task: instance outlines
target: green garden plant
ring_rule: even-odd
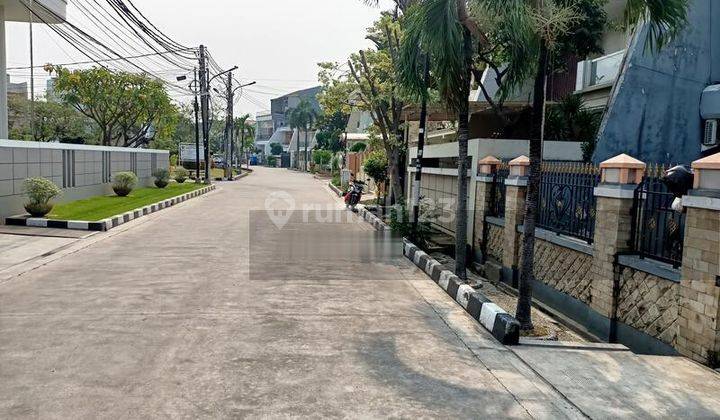
[[[112,188],[116,195],[120,197],[124,197],[130,194],[131,191],[136,187],[138,180],[137,176],[132,172],[119,172],[115,174],[113,181]]]
[[[174,178],[176,182],[180,183],[184,183],[188,177],[189,173],[188,170],[183,167],[177,167],[174,172]]]
[[[350,148],[350,152],[363,152],[366,150],[367,146],[364,142],[357,142]]]
[[[164,168],[159,168],[154,171],[152,175],[155,179],[154,183],[156,187],[160,188],[164,188],[168,185],[170,178],[170,174],[168,169]]]
[[[27,212],[34,217],[40,217],[44,216],[52,210],[53,206],[50,202],[51,199],[58,196],[62,193],[61,189],[48,179],[39,177],[25,179],[23,186],[23,190],[30,200],[24,206]]]

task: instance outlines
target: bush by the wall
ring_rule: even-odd
[[[188,170],[182,167],[177,167],[174,172],[174,179],[179,183],[184,183],[188,177],[189,173]]]
[[[113,190],[117,196],[124,197],[128,195],[134,189],[137,184],[138,180],[137,176],[132,172],[119,172],[114,175],[112,187]]]
[[[154,171],[152,175],[155,179],[154,183],[156,187],[160,188],[164,188],[168,185],[170,178],[170,174],[168,169],[163,168],[159,168]]]
[[[366,150],[367,146],[364,142],[357,142],[350,148],[350,152],[363,152]]]
[[[34,217],[40,217],[44,216],[51,211],[53,206],[50,202],[51,199],[57,197],[62,193],[61,189],[48,179],[40,177],[36,177],[26,179],[23,184],[23,189],[29,200],[24,206],[26,210]]]

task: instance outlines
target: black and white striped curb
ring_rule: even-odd
[[[149,205],[109,218],[94,222],[86,221],[57,220],[27,217],[23,215],[5,218],[5,225],[54,228],[95,231],[106,231],[130,221],[141,217],[175,205],[204,194],[215,189],[216,185],[211,185]]]
[[[388,225],[381,219],[371,212],[366,209],[364,205],[357,205],[358,213],[362,218],[373,226],[376,230],[381,231],[390,231],[391,229],[389,225]]]
[[[340,198],[342,195],[342,191],[336,186],[331,182],[329,182],[328,185],[332,191],[333,190]]]
[[[519,345],[520,324],[516,319],[490,300],[483,294],[463,282],[449,270],[444,270],[441,264],[409,241],[404,238],[404,255],[414,263],[417,267],[421,269],[459,304],[498,340],[504,345]]]

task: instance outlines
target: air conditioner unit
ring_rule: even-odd
[[[718,124],[719,120],[715,119],[710,119],[705,121],[705,128],[704,132],[703,145],[707,147],[717,146],[720,142],[720,140],[719,133],[720,135],[720,130],[718,130]]]

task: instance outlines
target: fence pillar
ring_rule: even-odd
[[[476,181],[475,210],[473,232],[474,233],[473,246],[475,257],[477,261],[484,261],[485,257],[486,236],[487,232],[485,225],[485,218],[490,208],[494,182],[496,173],[502,162],[493,156],[487,156],[479,161]]]
[[[602,336],[607,335],[608,339],[613,339],[612,320],[615,316],[614,284],[617,280],[615,259],[618,253],[629,251],[631,247],[632,223],[632,212],[635,190],[642,181],[646,164],[625,154],[622,154],[600,163],[601,183],[595,188],[594,193],[597,198],[594,236],[591,295],[591,307],[605,318],[595,321],[591,327],[592,331]]]
[[[526,192],[528,182],[529,158],[525,156],[521,156],[509,162],[510,172],[508,177],[505,182],[506,186],[505,219],[502,264],[502,280],[516,288],[518,283],[518,267],[521,235],[518,231],[518,226],[522,225],[524,221]]]
[[[701,159],[692,163],[695,174],[695,186],[683,200],[683,205],[687,209],[682,268],[679,308],[677,348],[680,353],[697,361],[717,367],[720,363],[720,279],[718,267],[720,263],[720,153]]]

